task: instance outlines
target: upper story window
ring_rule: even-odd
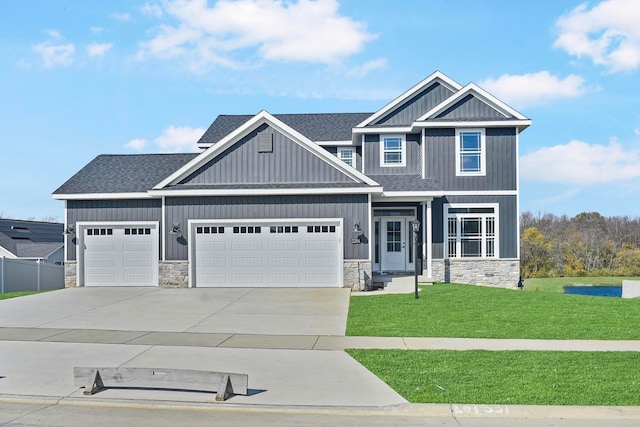
[[[406,166],[406,143],[404,135],[388,135],[386,136],[382,135],[380,141],[380,165],[383,167],[402,167]]]
[[[456,130],[456,174],[470,176],[482,176],[486,175],[486,150],[485,133],[484,129],[465,129],[463,130]]]
[[[338,148],[338,158],[350,166],[354,166],[353,153],[353,149],[351,148]]]

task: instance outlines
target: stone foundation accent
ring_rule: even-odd
[[[189,268],[188,261],[159,261],[159,274],[158,278],[159,282],[159,287],[164,288],[187,288],[189,285],[189,280],[188,276],[189,272]]]
[[[78,286],[77,281],[77,261],[66,261],[64,265],[64,278],[65,288],[76,287]]]
[[[371,262],[368,260],[343,260],[343,287],[352,289],[354,291],[363,291],[365,288],[365,284],[371,281],[372,273]]]
[[[432,262],[432,276],[435,281],[450,283],[458,283],[505,288],[517,289],[517,285],[520,275],[520,264],[518,259],[484,259],[478,260],[452,259],[440,260],[434,259]]]

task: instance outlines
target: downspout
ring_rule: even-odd
[[[1,257],[0,258],[0,294],[4,294],[5,264],[5,257],[3,256]]]

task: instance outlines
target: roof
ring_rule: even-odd
[[[389,175],[367,175],[372,179],[381,185],[385,192],[414,191],[442,191],[442,187],[435,178],[430,178],[423,179],[420,175],[414,174],[406,175]]]
[[[373,113],[318,113],[316,114],[275,114],[274,116],[312,141],[316,142],[323,141],[352,141],[352,129],[359,123],[369,117]],[[253,117],[253,115],[219,115],[197,143],[201,145],[210,145],[218,142]]]
[[[53,195],[68,194],[117,193],[145,193],[165,178],[196,157],[198,153],[178,154],[108,155],[99,155],[54,192]]]
[[[0,246],[18,257],[31,258],[41,258],[48,255],[63,244],[63,233],[64,225],[60,223],[6,219],[0,219]]]

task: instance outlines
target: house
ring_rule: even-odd
[[[0,257],[15,259],[33,260],[56,264],[62,264],[64,260],[64,253],[63,224],[59,223],[33,221],[17,220],[0,218]]]
[[[263,110],[254,115],[219,115],[197,143],[203,152],[191,154],[99,155],[53,193],[54,198],[65,201],[65,226],[74,234],[67,235],[66,286],[106,286],[111,285],[209,287],[221,286],[360,287],[375,274],[390,272],[413,272],[416,264],[422,276],[437,281],[516,287],[519,275],[519,236],[518,137],[532,121],[474,84],[462,85],[437,71],[376,112],[336,114],[271,114]],[[411,223],[416,220],[420,225],[415,244]]]

